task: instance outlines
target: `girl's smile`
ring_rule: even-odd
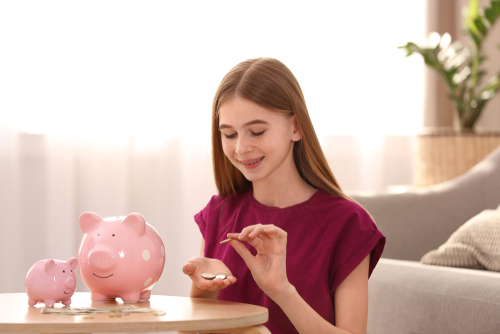
[[[253,169],[257,167],[265,157],[263,155],[263,157],[256,159],[255,160],[251,159],[243,161],[240,161],[240,162],[245,168],[249,169]]]
[[[221,105],[219,112],[219,129],[221,133],[222,146],[224,153],[234,166],[239,169],[248,180],[254,182],[265,180],[275,180],[290,177],[290,171],[295,168],[293,157],[293,145],[295,141],[300,140],[300,135],[295,131],[294,118],[288,115],[272,111],[239,97],[235,97]]]

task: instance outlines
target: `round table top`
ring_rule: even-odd
[[[242,303],[196,298],[156,295],[152,295],[149,301],[141,301],[135,304],[125,304],[119,299],[102,303],[92,303],[89,292],[76,292],[71,299],[71,307],[96,307],[103,306],[116,307],[132,305],[138,307],[159,309],[167,313],[162,316],[157,316],[150,313],[130,313],[130,315],[119,318],[112,318],[107,314],[92,314],[93,319],[87,319],[88,315],[41,314],[40,310],[46,305],[42,303],[29,307],[26,293],[12,293],[0,294],[0,333],[56,333],[129,332],[182,331],[203,331],[255,326],[267,322],[268,318],[268,310],[263,307]],[[56,303],[54,307],[59,308],[65,307],[60,303]]]

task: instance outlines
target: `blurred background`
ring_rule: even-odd
[[[0,265],[0,292],[23,292],[26,272],[34,262],[48,257],[63,260],[77,255],[82,235],[77,221],[81,212],[92,211],[104,217],[140,212],[161,235],[166,248],[166,264],[162,277],[153,289],[154,294],[185,296],[189,294],[190,280],[182,274],[182,263],[199,254],[201,235],[192,217],[205,206],[216,190],[213,180],[210,141],[210,115],[213,96],[222,77],[236,64],[246,59],[264,56],[278,59],[288,66],[301,84],[312,120],[332,170],[345,191],[383,191],[411,185],[413,181],[413,137],[425,126],[440,125],[448,120],[436,117],[434,111],[443,107],[435,92],[441,89],[418,56],[407,58],[396,48],[410,41],[424,43],[429,32],[451,27],[459,38],[460,8],[466,1],[389,0],[385,1],[138,1],[0,1]],[[487,110],[479,125],[500,124],[500,116]],[[80,278],[76,291],[89,291]],[[497,97],[489,109],[499,109]]]

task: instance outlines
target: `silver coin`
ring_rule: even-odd
[[[166,312],[162,311],[153,311],[152,314],[156,316],[162,316],[166,315]]]
[[[215,275],[215,278],[222,278],[220,279],[225,280],[227,278],[227,274],[225,273],[219,273]]]
[[[211,273],[204,273],[200,275],[202,276],[202,277],[209,280],[212,280],[216,278],[216,275],[215,275]]]

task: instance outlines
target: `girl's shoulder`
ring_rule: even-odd
[[[311,210],[318,221],[330,221],[333,219],[338,222],[356,221],[370,224],[374,222],[366,210],[358,203],[348,199],[339,196],[335,196],[318,189],[319,193],[315,200],[309,203],[308,208]]]
[[[322,191],[317,197],[316,200],[311,202],[308,207],[316,222],[326,235],[340,235],[351,234],[356,235],[360,233],[365,233],[372,234],[377,230],[377,226],[368,212],[359,204],[346,198],[335,196]]]
[[[238,209],[246,195],[248,194],[248,189],[245,189],[229,195],[223,196],[219,194],[213,195],[206,206],[202,211],[207,218],[220,215],[223,210],[225,215],[229,214],[230,216],[233,211],[239,210]]]

